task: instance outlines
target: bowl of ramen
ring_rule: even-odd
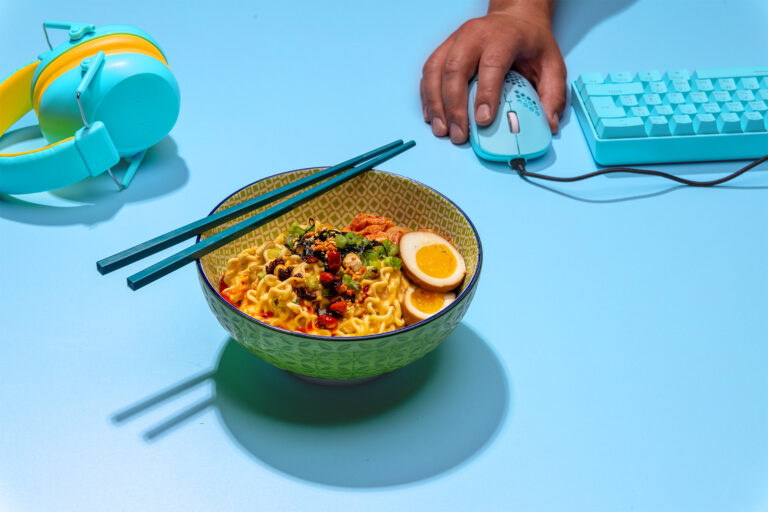
[[[458,325],[473,298],[482,265],[482,250],[479,236],[470,219],[456,204],[430,187],[403,176],[375,170],[363,174],[311,200],[242,237],[202,257],[197,263],[199,280],[208,305],[227,332],[248,351],[279,368],[320,383],[355,383],[387,373],[416,361],[437,347]],[[316,167],[277,174],[255,182],[233,193],[213,209],[211,215],[318,171]],[[279,200],[199,235],[198,242],[276,204]]]

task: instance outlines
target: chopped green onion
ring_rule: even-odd
[[[349,286],[352,280],[351,276],[348,274],[343,274],[342,281],[343,284]]]
[[[260,280],[265,278],[265,273],[263,272],[259,272],[257,276]]]
[[[267,257],[270,259],[274,259],[280,256],[282,250],[278,247],[274,247],[272,248],[267,250]]]
[[[402,260],[398,258],[393,256],[390,256],[385,258],[384,257],[383,264],[389,266],[399,270],[400,269],[402,264]]]
[[[285,235],[284,241],[284,245],[290,249],[298,238],[296,235],[290,233]]]
[[[373,265],[377,267],[376,262],[378,262],[378,256],[375,251],[369,249],[364,251],[361,256],[361,260],[365,266],[369,266]]]
[[[399,249],[398,245],[393,243],[391,243],[387,251],[389,256],[394,256],[398,253]]]
[[[335,236],[335,242],[338,249],[343,249],[346,247],[347,243],[347,238],[342,234]]]
[[[277,306],[279,302],[278,297],[274,297],[272,301],[275,306]]]
[[[310,290],[316,290],[319,286],[319,280],[318,276],[314,275],[309,275],[305,280],[306,287]]]
[[[353,280],[351,280],[349,284],[347,286],[351,287],[352,288],[356,291],[360,291],[361,288],[359,283],[357,281]]]
[[[379,274],[378,268],[374,267],[370,267],[366,272],[364,276],[364,278],[368,279],[372,279],[377,277]]]
[[[384,246],[380,245],[374,248],[375,254],[376,252],[377,257],[383,257],[385,254],[385,250]]]

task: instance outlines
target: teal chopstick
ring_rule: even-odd
[[[302,193],[216,234],[177,253],[127,278],[127,284],[132,290],[136,290],[164,276],[218,248],[238,238],[317,196],[369,170],[383,162],[409,149],[415,145],[415,141],[411,141],[395,147],[358,167],[351,169],[333,178]]]
[[[173,230],[108,257],[97,262],[97,270],[102,274],[106,274],[174,245],[184,240],[200,234],[209,229],[219,225],[300,189],[310,186],[341,171],[345,170],[402,144],[403,140],[397,140],[390,143],[331,167],[305,177],[249,200]]]

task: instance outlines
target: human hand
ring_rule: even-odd
[[[491,123],[496,115],[505,75],[512,66],[532,82],[538,92],[553,134],[559,130],[559,116],[565,107],[566,89],[566,70],[564,61],[551,29],[551,9],[548,2],[530,2],[505,8],[493,9],[493,0],[488,15],[467,21],[433,52],[424,65],[420,88],[424,119],[431,124],[433,133],[440,137],[448,135],[454,144],[464,143],[468,136],[468,114],[467,110],[468,82],[477,71],[478,85],[475,104],[475,119],[478,125],[485,126]]]

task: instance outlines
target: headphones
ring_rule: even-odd
[[[43,27],[50,50],[41,54],[38,60],[23,67],[0,83],[0,136],[33,108],[36,113],[41,131],[50,145],[31,151],[0,154],[0,193],[19,194],[52,190],[70,185],[90,176],[108,172],[120,189],[125,188],[134,176],[147,149],[163,139],[173,127],[178,117],[180,101],[178,85],[159,46],[148,34],[134,27],[123,25],[97,27],[87,24],[44,22]],[[51,48],[47,29],[64,29],[68,31],[69,41]],[[123,157],[130,163],[123,178],[119,182],[110,170]]]

